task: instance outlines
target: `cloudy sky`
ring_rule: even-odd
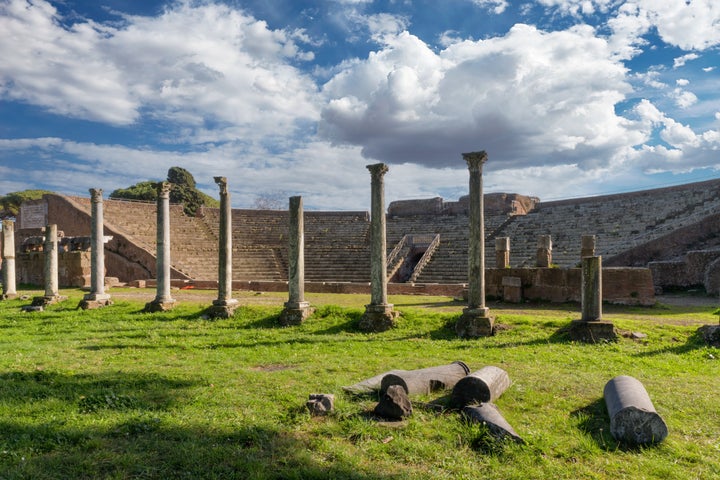
[[[386,201],[441,196],[452,201],[467,192],[467,171],[461,152],[486,150],[485,191],[523,193],[547,200],[621,192],[720,177],[720,4],[715,0],[218,0],[214,1],[126,0],[0,0],[0,194],[31,188],[85,195],[91,186],[109,191],[145,180],[162,180],[171,166],[188,168],[204,191],[218,197],[213,175],[228,176],[234,207],[252,207],[259,197],[303,196],[306,209],[369,209],[370,177],[365,165],[385,161],[390,167],[386,179]]]

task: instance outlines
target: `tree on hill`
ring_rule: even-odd
[[[0,197],[0,218],[5,219],[14,218],[18,216],[20,206],[24,201],[41,199],[44,194],[49,194],[53,192],[45,190],[24,190],[17,192],[11,192],[4,196]]]
[[[203,205],[210,207],[219,207],[219,201],[200,191],[196,187],[196,183],[191,173],[185,169],[180,167],[172,167],[168,170],[167,181],[171,183],[170,198],[171,203],[178,203],[183,205],[183,210],[187,215],[194,216],[197,210]],[[124,189],[117,189],[110,194],[109,198],[148,201],[157,201],[156,182],[148,181],[143,181]]]

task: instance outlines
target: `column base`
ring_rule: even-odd
[[[0,299],[5,300],[10,300],[14,299],[18,297],[18,294],[16,293],[6,293],[1,296],[0,295]]]
[[[95,309],[104,307],[112,304],[111,297],[109,294],[101,294],[91,293],[85,295],[83,299],[79,304],[79,308],[86,309]]]
[[[55,295],[51,295],[47,296],[41,296],[33,297],[31,306],[45,306],[58,303],[63,301],[67,299],[67,296]]]
[[[284,305],[284,309],[280,316],[279,321],[281,326],[299,325],[316,310],[307,302],[303,301],[304,302],[286,302]]]
[[[156,299],[152,301],[147,303],[142,311],[149,313],[164,312],[169,311],[173,309],[176,303],[176,299],[166,299],[162,300]]]
[[[233,299],[220,300],[218,299],[213,301],[213,304],[206,311],[206,315],[210,318],[215,319],[220,318],[224,319],[231,318],[234,314],[235,311],[239,306],[238,300]]]
[[[462,338],[464,337],[473,338],[491,336],[494,334],[494,317],[489,316],[489,309],[485,307],[479,307],[477,308],[464,308],[461,316],[456,323],[455,328],[457,335]]]
[[[613,323],[609,321],[597,320],[592,321],[578,320],[572,320],[569,327],[570,340],[587,343],[597,343],[603,341],[617,341],[617,335]]]
[[[359,323],[359,329],[364,332],[381,332],[386,331],[396,326],[396,319],[399,315],[399,312],[393,311],[393,304],[386,304],[378,305],[370,304],[366,306],[366,310]]]

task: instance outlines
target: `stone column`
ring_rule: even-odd
[[[388,166],[384,162],[366,166],[371,174],[371,303],[366,306],[366,310],[360,322],[360,329],[364,331],[384,331],[395,326],[395,319],[397,314],[393,309],[393,305],[387,303],[386,226],[383,177],[388,170]]]
[[[615,340],[616,336],[612,322],[602,320],[602,262],[600,256],[582,257],[581,286],[581,303],[582,315],[581,319],[571,322],[570,334],[573,340],[595,343],[602,340],[608,341]]]
[[[289,198],[289,224],[288,257],[289,264],[288,271],[288,285],[289,299],[284,305],[284,309],[280,317],[280,324],[285,325],[296,325],[301,323],[314,311],[304,297],[304,227],[303,204],[301,196],[294,196]]]
[[[501,269],[505,268],[509,268],[510,264],[510,237],[497,237],[495,240],[496,264],[496,268]]]
[[[93,188],[89,190],[91,197],[91,289],[90,293],[86,294],[80,304],[80,307],[84,309],[97,308],[111,304],[110,295],[105,293],[104,276],[105,272],[104,255],[104,233],[103,229],[104,225],[102,189],[95,189]]]
[[[219,187],[220,198],[219,253],[218,292],[218,297],[208,311],[209,316],[213,318],[228,318],[232,316],[238,304],[237,300],[232,298],[232,213],[230,199],[230,194],[227,187],[227,181],[226,177],[219,177],[214,177],[215,182]]]
[[[482,175],[483,164],[487,161],[486,151],[462,153],[469,170],[469,206],[468,271],[468,307],[464,309],[462,315],[456,324],[456,333],[462,337],[475,337],[492,335],[494,319],[489,316],[489,310],[485,305],[484,213],[484,205]]]
[[[156,297],[153,301],[146,304],[145,311],[149,312],[168,311],[174,308],[175,302],[171,295],[170,218],[170,208],[169,197],[171,186],[170,182],[160,182],[156,184],[157,194],[157,214],[156,255]]]
[[[590,257],[595,256],[596,240],[596,235],[581,235],[581,259],[585,257]]]
[[[582,262],[581,303],[582,307],[582,321],[594,321],[602,319],[602,266],[601,257],[597,256],[591,257],[583,257]]]
[[[536,262],[536,266],[542,268],[547,268],[551,266],[552,262],[552,241],[550,235],[540,235],[538,239],[537,248]]]
[[[57,224],[50,224],[46,226],[45,235],[44,252],[45,260],[44,265],[45,289],[44,304],[48,304],[55,303],[64,298],[59,295],[58,262],[58,251],[57,228]]]
[[[2,249],[3,263],[2,267],[3,279],[3,299],[11,299],[17,297],[16,284],[15,253],[14,226],[14,221],[10,220],[2,220]]]

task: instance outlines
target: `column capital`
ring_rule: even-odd
[[[389,168],[385,163],[376,163],[378,164],[367,165],[366,167],[370,172],[373,177],[381,177],[388,172]]]
[[[482,166],[488,159],[487,153],[483,149],[483,151],[464,153],[462,154],[463,158],[466,162],[470,171],[482,171]]]
[[[95,203],[99,203],[103,201],[102,197],[103,191],[102,189],[98,188],[90,188],[89,191],[91,198],[91,202]]]
[[[159,198],[169,198],[169,194],[172,186],[171,182],[163,181],[161,182],[156,182],[155,185],[156,190]]]
[[[227,178],[222,176],[217,176],[213,178],[215,182],[219,187],[220,189],[220,194],[227,194],[228,191],[227,186]]]
[[[2,229],[5,231],[14,231],[15,221],[7,219],[3,219],[2,222]]]

